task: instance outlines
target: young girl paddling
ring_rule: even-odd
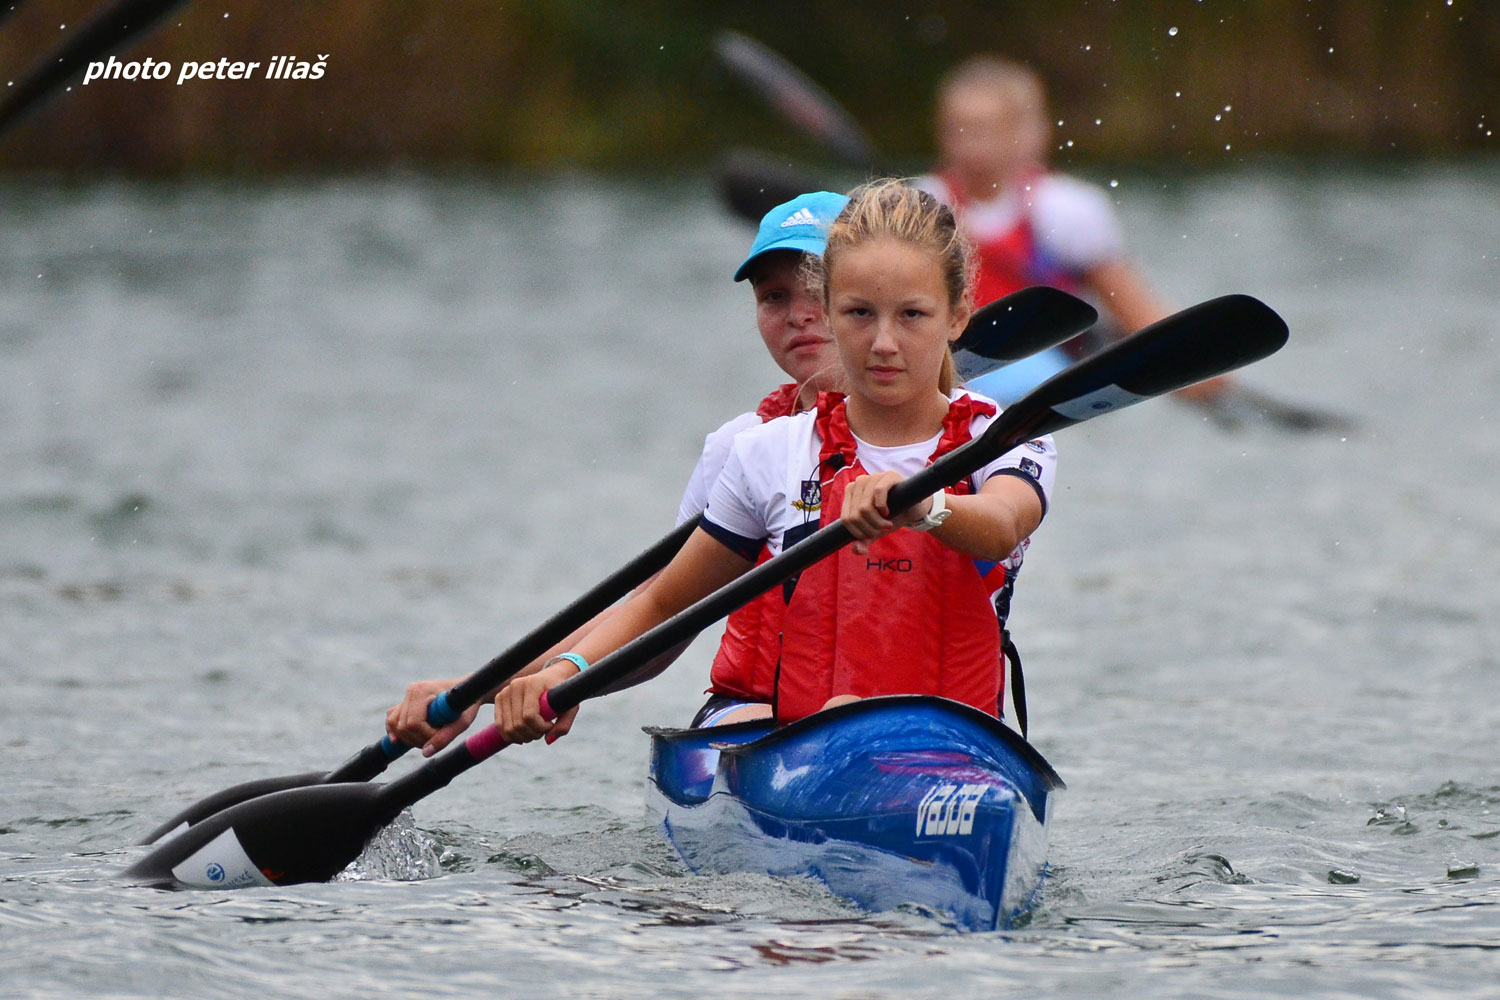
[[[792,381],[773,390],[752,410],[734,417],[710,434],[680,502],[679,525],[700,516],[728,456],[733,439],[741,430],[812,408],[821,392],[839,387],[843,374],[826,320],[821,290],[809,287],[806,258],[821,256],[829,226],[849,199],[841,194],[822,191],[803,194],[770,210],[762,220],[747,257],[734,274],[734,281],[749,281],[755,299],[757,329],[773,361]],[[721,724],[764,713],[754,706],[769,702],[784,603],[779,593],[770,593],[731,615],[711,670],[710,687],[713,696],[695,724]],[[428,705],[438,694],[452,687],[456,680],[420,681],[409,686],[402,701],[387,712],[387,731],[392,737],[432,755],[470,726],[479,708],[470,708],[457,723],[435,730],[427,722]],[[568,648],[613,613],[612,609],[568,638],[561,649]],[[663,669],[673,656],[654,665]],[[535,672],[540,662],[522,673]]]
[[[996,411],[993,402],[954,390],[950,344],[961,335],[969,315],[970,251],[949,210],[930,196],[896,181],[881,181],[857,190],[830,230],[822,264],[823,299],[846,379],[847,399],[824,392],[814,410],[747,429],[735,438],[722,473],[711,490],[702,525],[662,574],[608,619],[537,673],[512,680],[496,697],[496,723],[508,741],[519,742],[568,731],[573,713],[548,723],[537,707],[544,691],[750,569],[762,547],[774,553],[838,517],[857,539],[855,544],[804,572],[791,590],[769,705],[764,710],[787,722],[851,698],[894,693],[945,695],[997,716],[1002,688],[999,625],[989,599],[1019,562],[1027,540],[1043,518],[1051,481],[1052,443],[1044,438],[1008,454],[951,489],[894,516],[885,503],[891,486],[983,430]]]

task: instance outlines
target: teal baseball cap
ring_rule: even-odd
[[[747,279],[749,266],[761,255],[772,250],[792,250],[821,256],[824,250],[828,231],[832,223],[848,202],[847,196],[833,192],[821,191],[801,195],[770,210],[763,218],[748,256],[735,273],[734,281]]]

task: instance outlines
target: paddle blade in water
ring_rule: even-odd
[[[344,783],[287,789],[252,799],[215,814],[160,844],[121,874],[135,883],[165,887],[234,888],[328,881],[355,860],[371,837],[394,818],[400,808],[383,801],[381,784]]]
[[[506,745],[497,728],[487,725],[464,741],[386,785],[352,782],[329,783],[280,791],[246,801],[213,815],[160,844],[121,874],[137,884],[202,888],[235,888],[327,881],[355,860],[371,838],[408,806],[448,784],[455,777],[501,750]]]

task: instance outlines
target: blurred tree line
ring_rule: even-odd
[[[931,152],[930,119],[933,84],[957,59],[991,51],[1032,63],[1050,84],[1060,162],[1152,160],[1212,168],[1262,156],[1429,157],[1491,152],[1500,84],[1500,3],[1495,0],[935,0],[919,3],[783,0],[757,2],[536,0],[507,4],[462,0],[339,0],[262,4],[244,0],[192,0],[147,37],[116,54],[122,60],[252,60],[329,58],[322,80],[98,81],[58,94],[0,140],[0,166],[11,169],[240,172],[474,165],[534,169],[692,170],[731,145],[759,147],[810,160],[820,151],[791,131],[716,62],[711,40],[723,27],[743,31],[786,56],[845,104],[897,167],[917,168]],[[19,80],[75,26],[111,0],[9,1],[15,10],[0,23],[0,80]]]

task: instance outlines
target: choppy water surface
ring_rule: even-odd
[[[578,733],[555,746],[511,751],[420,804],[405,831],[384,839],[353,880],[284,889],[177,894],[125,887],[113,880],[141,835],[200,794],[249,778],[331,766],[380,734],[382,712],[409,680],[469,671],[666,530],[703,432],[754,401],[776,378],[755,337],[748,292],[727,280],[751,235],[696,185],[663,193],[621,183],[368,180],[265,187],[10,184],[0,200],[0,762],[0,996],[534,995],[633,996],[1410,996],[1492,993],[1500,944],[1500,660],[1500,506],[1500,346],[1495,337],[1500,172],[1450,166],[1379,175],[1254,171],[1188,180],[1122,175],[1116,192],[1140,259],[1174,302],[1249,291],[1284,313],[1293,343],[1244,377],[1261,388],[1358,417],[1351,436],[1221,430],[1184,407],[1160,401],[1060,434],[1059,498],[1027,561],[1013,621],[1027,662],[1034,741],[1071,784],[1057,805],[1046,899],[1029,925],[1006,935],[956,935],[922,912],[862,916],[810,884],[750,876],[690,877],[640,817],[647,723],[685,722],[698,701],[712,644],[705,639],[655,684],[587,707]]]

